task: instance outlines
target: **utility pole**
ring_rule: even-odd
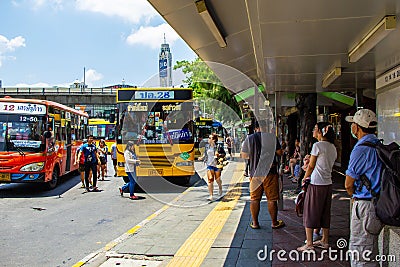
[[[85,66],[83,70],[84,71],[83,76],[83,89],[87,88],[86,87],[85,76],[86,71],[85,70]]]

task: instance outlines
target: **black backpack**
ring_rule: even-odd
[[[400,147],[397,143],[393,142],[387,145],[385,145],[381,142],[374,144],[370,142],[366,142],[361,145],[375,148],[378,156],[382,163],[382,171],[380,177],[380,183],[381,189],[379,194],[371,190],[371,181],[364,175],[361,176],[361,181],[360,190],[363,185],[370,191],[372,196],[373,196],[377,215],[381,222],[390,226],[400,226],[400,152]]]

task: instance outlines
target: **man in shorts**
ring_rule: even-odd
[[[281,220],[277,220],[278,212],[278,207],[277,202],[279,199],[279,176],[277,170],[277,165],[276,155],[281,156],[283,152],[282,152],[280,144],[275,135],[267,132],[267,123],[264,121],[255,122],[255,133],[247,136],[243,144],[241,154],[242,158],[249,159],[250,185],[250,196],[251,198],[250,209],[252,217],[252,221],[250,225],[253,229],[260,229],[258,218],[263,191],[266,194],[268,209],[272,222],[272,228],[277,229],[285,226],[285,223]]]
[[[378,196],[380,192],[380,176],[382,168],[382,163],[379,158],[375,148],[361,145],[365,142],[378,143],[379,141],[375,134],[378,121],[375,113],[368,109],[360,109],[352,116],[346,116],[346,121],[351,122],[351,135],[358,140],[351,153],[346,175],[345,186],[346,190],[351,197],[353,202],[350,223],[350,232],[349,249],[358,253],[359,257],[355,257],[351,258],[351,266],[379,266],[379,262],[371,261],[371,259],[375,259],[379,253],[378,246],[378,237],[384,225],[382,223],[376,215],[375,208],[372,195],[365,185],[361,186],[361,180],[364,175],[370,180],[372,189]]]
[[[90,188],[89,177],[90,173],[92,173],[93,181],[93,187],[92,192],[100,192],[100,191],[97,186],[97,167],[100,163],[99,155],[98,154],[96,145],[94,143],[93,139],[93,135],[89,135],[87,139],[88,139],[88,143],[84,144],[80,150],[78,155],[79,159],[82,153],[84,154],[85,161],[84,165],[85,169],[85,183],[86,191],[90,193]]]
[[[83,144],[79,147],[78,147],[76,152],[75,157],[74,165],[79,164],[78,169],[79,173],[80,171],[80,176],[82,184],[81,188],[85,188],[85,183],[84,179],[85,175],[85,167],[84,165],[85,161],[84,154],[82,153],[80,154],[80,158],[78,157],[80,152],[83,145],[87,143],[87,139],[83,139]]]

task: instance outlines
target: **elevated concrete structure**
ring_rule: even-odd
[[[77,104],[92,105],[110,105],[115,104],[116,98],[116,88],[63,88],[59,87],[43,88],[22,88],[10,87],[8,88],[0,88],[0,97],[10,96],[16,98],[23,98],[44,99],[53,101],[64,104],[64,105],[73,106]]]

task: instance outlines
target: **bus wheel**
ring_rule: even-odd
[[[57,169],[54,169],[52,175],[52,179],[48,182],[46,183],[46,187],[48,190],[52,190],[53,189],[57,186],[58,182],[58,179],[59,177]]]

